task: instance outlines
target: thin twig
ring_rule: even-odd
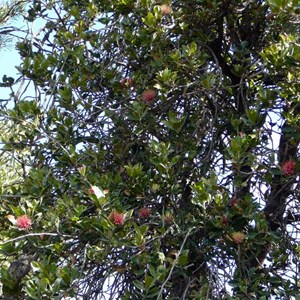
[[[163,290],[169,279],[170,279],[176,264],[177,264],[179,258],[183,250],[183,248],[187,239],[190,234],[192,230],[192,228],[190,228],[186,234],[180,248],[179,252],[177,254],[172,266],[168,275],[166,279],[162,285],[159,293],[157,297],[157,300],[159,300],[161,298],[163,291]]]
[[[0,243],[0,246],[13,242],[29,237],[38,236],[52,236],[69,237],[67,238],[73,237],[69,235],[65,235],[57,233],[46,233],[40,232],[42,233],[31,233],[27,234],[11,239],[5,241]]]

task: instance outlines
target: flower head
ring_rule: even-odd
[[[169,225],[169,224],[173,223],[173,221],[174,219],[172,214],[168,212],[164,215],[164,218],[163,219],[165,224]]]
[[[139,217],[142,219],[148,218],[149,217],[151,213],[151,209],[150,209],[146,207],[142,207],[139,211]]]
[[[147,89],[149,90],[145,90],[142,94],[141,96],[143,101],[147,103],[150,103],[155,99],[156,95],[156,91],[151,89]]]
[[[163,15],[168,15],[172,12],[172,8],[168,5],[164,4],[163,3],[160,7],[161,10]]]
[[[286,176],[290,176],[294,175],[295,171],[296,162],[292,160],[287,160],[289,161],[284,162],[282,166],[281,167],[282,173]]]
[[[111,212],[109,216],[109,220],[116,225],[123,225],[124,223],[125,218],[124,214],[116,212],[117,211],[112,211],[114,212]]]
[[[231,236],[233,241],[238,244],[239,244],[243,242],[245,238],[245,234],[241,232],[233,232]]]
[[[32,224],[32,220],[26,215],[23,215],[19,216],[16,220],[16,225],[19,229],[23,229],[26,230],[30,228]]]

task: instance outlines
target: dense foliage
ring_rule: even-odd
[[[31,2],[25,20],[31,29],[38,23],[43,29],[28,33],[17,45],[23,63],[18,68],[23,90],[15,90],[14,80],[4,77],[2,85],[12,90],[9,103],[2,102],[1,115],[5,125],[1,133],[5,157],[14,157],[15,167],[9,172],[3,171],[1,194],[1,279],[5,297],[16,299],[233,299],[289,299],[293,296],[300,297],[298,277],[299,253],[299,179],[300,77],[299,4],[292,0],[247,1],[195,0],[158,2],[150,0],[119,0],[107,1],[46,0]]]

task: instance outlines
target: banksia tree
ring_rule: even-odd
[[[23,61],[18,68],[21,78],[33,88],[12,95],[14,102],[2,107],[2,119],[8,121],[12,129],[8,136],[3,137],[4,149],[22,164],[22,171],[16,184],[2,191],[1,259],[13,261],[24,255],[32,258],[29,271],[17,281],[12,280],[8,264],[3,265],[1,279],[7,293],[17,292],[22,299],[57,299],[74,297],[88,299],[172,299],[244,299],[277,297],[284,299],[300,294],[297,280],[299,259],[298,235],[299,215],[298,211],[299,81],[299,8],[294,1],[167,1],[163,3],[152,1],[55,1],[33,2],[28,9],[27,23],[42,19],[44,27],[38,34],[29,32],[24,40],[16,44]],[[27,216],[33,220],[28,231],[17,229],[5,216]]]

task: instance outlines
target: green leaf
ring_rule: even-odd
[[[155,282],[155,278],[152,277],[147,274],[145,276],[145,289],[147,290],[151,289],[150,288],[154,283]]]
[[[150,27],[154,27],[156,24],[155,16],[150,12],[148,12],[146,17],[141,19],[143,20],[143,22]]]
[[[187,249],[183,251],[182,251],[180,255],[178,260],[178,264],[182,267],[184,267],[188,260],[188,256],[189,250]]]
[[[134,280],[133,283],[136,288],[142,291],[145,290],[145,287],[143,283],[138,280]]]

